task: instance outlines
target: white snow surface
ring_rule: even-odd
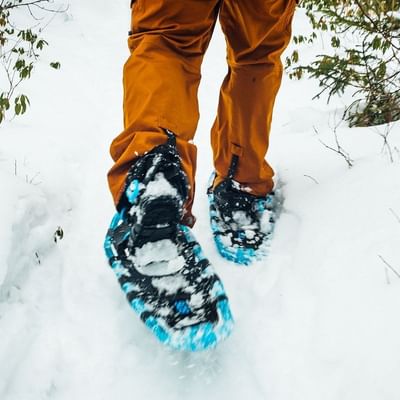
[[[193,231],[224,283],[236,322],[234,334],[215,350],[194,354],[170,352],[155,340],[130,308],[102,252],[103,239],[114,210],[105,175],[111,164],[107,147],[122,128],[122,66],[127,56],[126,33],[129,28],[129,9],[127,0],[89,2],[85,0],[71,0],[67,14],[57,15],[44,33],[50,44],[25,90],[33,104],[27,115],[1,125],[0,170],[1,191],[0,212],[0,399],[5,400],[195,399],[310,400],[398,400],[400,368],[400,279],[393,270],[400,272],[400,123],[371,128],[348,129],[339,119],[350,94],[331,103],[310,100],[318,88],[315,81],[290,82],[285,76],[275,110],[269,157],[280,178],[284,202],[268,258],[249,267],[238,267],[218,257],[208,223],[206,185],[212,168],[209,135],[216,109],[219,86],[226,71],[224,38],[218,26],[204,62],[200,98],[201,117],[195,141],[199,150],[196,199],[194,211],[199,219]],[[321,141],[334,147],[334,131],[335,126],[339,142],[355,162],[350,170],[342,157],[324,147]],[[295,18],[294,32],[302,32],[307,28],[304,16],[300,11]],[[45,67],[53,59],[62,62],[59,72]],[[321,38],[321,47],[302,50],[308,59],[325,45]],[[55,244],[53,234],[59,225],[65,236]],[[380,136],[390,128],[387,147]]]
[[[154,178],[154,180],[150,181],[147,185],[143,196],[147,197],[160,196],[168,195],[173,197],[177,195],[177,191],[168,181],[165,177],[163,173],[157,173]]]
[[[168,239],[164,239],[156,242],[150,242],[145,244],[136,250],[135,255],[132,260],[142,274],[153,276],[156,275],[166,275],[175,273],[182,269],[185,264],[185,261],[183,257],[178,255],[177,247],[175,243]]]

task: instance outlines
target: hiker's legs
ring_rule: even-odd
[[[186,224],[193,224],[190,211],[194,193],[194,179],[196,163],[196,147],[190,142],[193,138],[199,118],[197,94],[200,77],[200,66],[212,33],[218,13],[219,0],[135,0],[132,6],[131,34],[128,41],[131,54],[124,67],[124,130],[111,144],[111,154],[115,162],[108,175],[109,184],[115,203],[118,204],[128,171],[134,160],[156,146],[165,143],[167,139],[163,127],[176,133],[178,151],[182,159],[182,165],[188,177],[190,186],[190,198],[187,205]]]
[[[222,85],[217,116],[211,132],[211,139],[217,176],[214,187],[227,176],[233,155],[240,156],[234,178],[244,186],[251,189],[254,195],[264,195],[273,189],[273,170],[264,159],[268,148],[272,113],[276,95],[280,86],[283,68],[280,58],[291,37],[291,22],[296,4],[296,0],[225,0],[221,5],[220,20],[227,42],[228,73]]]

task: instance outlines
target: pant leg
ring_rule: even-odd
[[[244,186],[251,189],[254,195],[264,195],[272,190],[274,172],[265,159],[268,147],[272,115],[275,98],[280,86],[283,68],[280,57],[289,42],[291,35],[291,22],[296,4],[296,0],[224,0],[220,12],[220,20],[227,42],[227,50],[228,72],[221,89],[217,116],[211,132],[211,140],[214,156],[214,163],[217,176],[214,185],[218,184],[227,176],[233,155],[239,156],[238,166],[234,178]]]
[[[124,130],[111,144],[110,152],[115,163],[108,174],[109,184],[116,206],[120,198],[128,170],[136,158],[160,144],[165,143],[167,138],[162,128],[168,128],[177,135],[177,145],[184,169],[188,177],[190,186],[190,198],[187,205],[185,222],[191,226],[194,222],[190,211],[194,194],[194,178],[196,166],[196,147],[191,142],[196,130],[199,116],[197,95],[200,78],[200,66],[218,16],[219,0],[134,0],[132,7],[131,33],[128,43],[131,54],[124,67],[123,77],[124,95]]]

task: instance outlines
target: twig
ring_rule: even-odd
[[[399,223],[400,223],[400,216],[391,208],[389,208],[389,210],[394,216]]]
[[[388,272],[388,268],[386,266],[384,269],[385,273],[386,282],[389,286],[391,284]]]
[[[23,2],[14,3],[9,3],[1,7],[5,10],[21,7],[33,5],[37,5],[40,3],[47,2],[48,4],[49,0],[34,0],[36,1],[31,1],[23,3]]]
[[[28,175],[26,175],[26,182],[30,184],[36,185],[40,184],[40,182],[38,183],[33,183],[36,178],[40,175],[40,172],[37,172],[33,177],[29,179]]]
[[[378,255],[378,256],[385,265],[400,279],[400,273],[393,267],[380,255]]]
[[[304,177],[306,177],[312,180],[317,184],[319,184],[319,183],[316,179],[309,175],[304,174]]]
[[[349,168],[353,167],[354,162],[350,157],[349,153],[345,151],[341,145],[340,144],[337,135],[336,130],[334,130],[335,140],[336,144],[336,148],[334,148],[328,145],[321,140],[319,140],[321,144],[322,144],[328,149],[338,154],[343,157],[347,164]]]
[[[394,162],[393,151],[390,144],[388,140],[389,134],[390,134],[393,127],[393,125],[391,126],[388,125],[386,125],[384,133],[380,133],[379,129],[375,129],[375,132],[383,139],[383,143],[381,153],[385,153],[384,152],[386,148],[388,155],[389,153],[389,159],[392,164]]]

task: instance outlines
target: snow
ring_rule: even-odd
[[[268,258],[246,269],[234,266],[217,256],[208,222],[206,188],[212,163],[208,133],[212,123],[218,98],[218,87],[225,73],[224,40],[218,28],[204,62],[200,99],[202,115],[195,141],[199,149],[196,203],[194,210],[198,218],[194,233],[225,284],[236,322],[234,334],[215,350],[198,354],[180,354],[164,348],[150,334],[129,307],[103,254],[102,242],[114,210],[105,175],[111,163],[107,147],[121,129],[121,69],[127,55],[126,32],[129,27],[129,9],[125,0],[112,2],[97,1],[95,6],[85,1],[72,0],[66,16],[57,15],[45,31],[51,45],[26,89],[33,105],[28,114],[1,126],[0,179],[3,188],[0,203],[0,394],[2,400],[77,399],[190,399],[321,400],[399,400],[400,324],[397,316],[400,302],[400,279],[392,270],[400,271],[400,149],[399,123],[374,128],[350,129],[339,123],[346,98],[336,99],[330,105],[310,99],[317,89],[316,81],[290,82],[285,76],[276,106],[269,159],[277,171],[284,201]],[[355,162],[350,170],[343,158],[320,143],[335,146],[334,129],[340,143]],[[45,64],[56,59],[62,63],[60,71],[48,70]],[[295,20],[295,31],[302,30],[306,21],[300,12]],[[55,244],[53,235],[59,225],[65,236]],[[389,128],[388,148],[381,138]],[[308,48],[306,57],[320,49]]]
[[[149,182],[143,195],[144,197],[161,196],[163,195],[166,196],[168,195],[172,197],[177,197],[177,191],[165,178],[163,173],[157,173],[152,181]]]
[[[185,264],[184,256],[179,256],[178,254],[176,245],[170,240],[165,239],[154,242],[150,242],[145,244],[140,248],[136,250],[135,255],[132,260],[135,265],[137,265],[137,269],[143,274],[152,276],[157,275],[157,276],[171,274],[175,273],[182,269]]]
[[[152,279],[152,284],[161,292],[165,292],[168,294],[174,294],[174,293],[188,285],[188,283],[185,278],[184,276],[180,275],[178,276],[172,276],[170,277],[168,276],[160,278],[156,278]]]
[[[273,225],[271,222],[271,212],[270,212],[267,210],[266,210],[261,214],[260,225],[260,230],[265,234],[266,234],[270,233],[273,227]]]
[[[255,231],[251,230],[246,230],[244,231],[246,238],[250,240],[254,238],[255,234]]]
[[[233,213],[232,214],[232,218],[238,225],[244,229],[245,229],[246,226],[249,226],[249,229],[251,229],[252,222],[251,218],[247,215],[245,211],[237,211]]]

